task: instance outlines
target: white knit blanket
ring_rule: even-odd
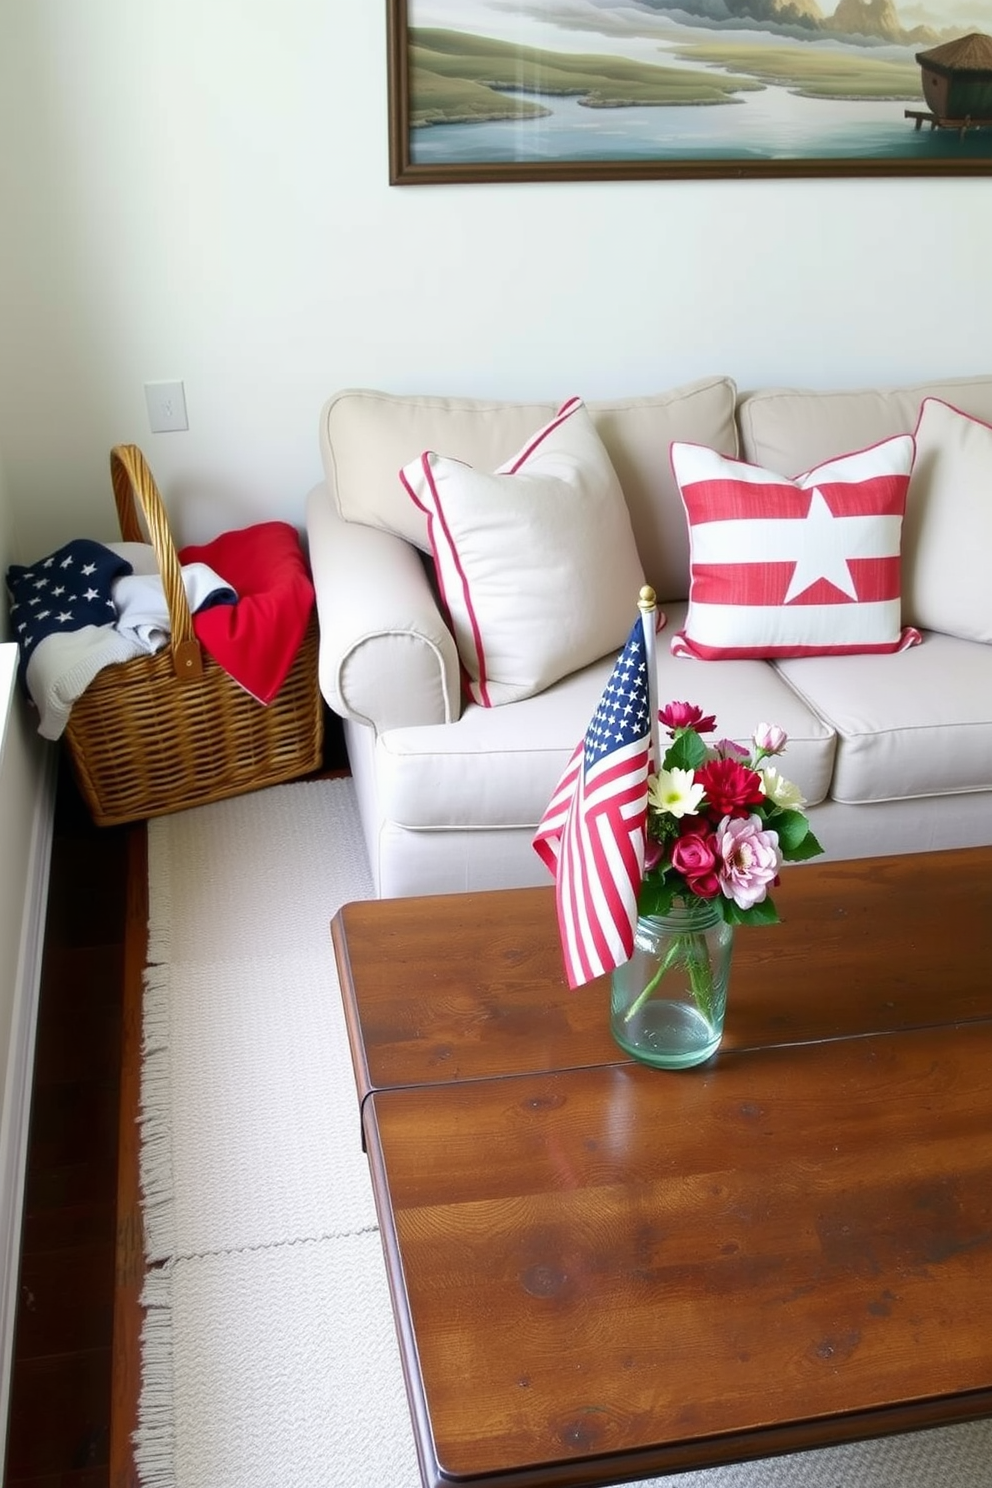
[[[420,1485],[367,1169],[329,932],[330,919],[343,902],[371,897],[371,883],[350,780],[296,783],[158,819],[149,823],[150,963],[145,975],[145,1043],[142,1079],[142,1177],[149,1262],[136,1457],[141,1482],[148,1488],[414,1488]],[[988,1488],[992,1481],[992,1426],[981,1423],[660,1479],[656,1488]]]

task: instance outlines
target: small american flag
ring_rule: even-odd
[[[621,965],[632,955],[638,896],[644,869],[651,732],[651,713],[648,659],[642,621],[638,619],[614,668],[586,734],[574,752],[539,825],[532,845],[555,876],[559,930],[568,983],[572,989]]]

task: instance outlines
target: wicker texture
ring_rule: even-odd
[[[152,541],[170,615],[171,643],[157,654],[104,668],[73,706],[64,737],[78,785],[96,824],[108,826],[169,813],[293,779],[321,767],[324,714],[317,680],[317,620],[313,613],[303,642],[280,692],[270,706],[261,705],[199,647],[164,506],[144,456],[135,445],[116,446],[111,453],[111,477],[122,537],[126,541]],[[141,529],[139,508],[148,530],[148,539]]]

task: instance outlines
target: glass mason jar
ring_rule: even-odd
[[[642,916],[637,921],[632,958],[611,973],[611,1034],[620,1047],[631,1056],[656,1068],[683,1069],[702,1063],[717,1050],[722,1037],[733,940],[733,926],[724,921],[716,904],[703,900],[675,904],[665,916]]]

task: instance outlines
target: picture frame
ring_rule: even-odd
[[[387,0],[389,143],[389,178],[392,185],[500,182],[828,176],[983,175],[992,173],[992,38],[953,23],[954,0],[924,0],[938,25],[903,27],[895,9],[897,35],[887,38],[836,30],[841,9],[849,24],[876,25],[880,7],[869,0],[841,0],[826,21],[820,7],[836,0],[685,0],[677,9],[658,0],[638,0],[626,7],[599,0]],[[703,17],[729,11],[735,19],[712,24]]]

